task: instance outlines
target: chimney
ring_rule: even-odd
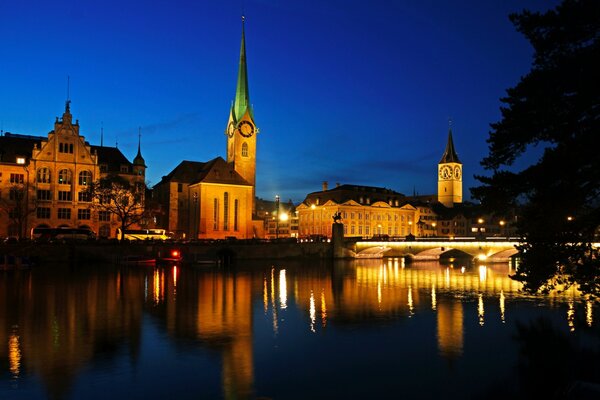
[[[323,181],[322,186],[322,191],[324,192],[328,190],[328,183],[327,181]]]

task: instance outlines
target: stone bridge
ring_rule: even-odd
[[[449,260],[460,258],[468,258],[488,263],[499,262],[507,262],[519,252],[516,248],[518,241],[512,238],[507,238],[479,240],[475,238],[468,238],[451,240],[445,239],[418,239],[411,241],[368,241],[346,242],[346,247],[355,258],[405,257],[414,261],[426,261]]]

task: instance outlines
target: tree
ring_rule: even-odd
[[[493,175],[477,177],[483,185],[472,189],[472,194],[486,206],[500,212],[516,207],[519,211],[518,229],[523,238],[521,246],[522,262],[513,278],[524,283],[525,290],[546,292],[555,288],[565,288],[577,283],[581,290],[595,296],[600,295],[600,262],[597,249],[592,246],[595,233],[600,223],[600,158],[598,151],[600,126],[600,2],[593,0],[565,0],[556,9],[541,13],[526,11],[510,16],[511,21],[533,46],[534,58],[531,71],[514,87],[507,90],[507,96],[501,99],[501,121],[492,124],[489,139],[489,154],[481,163]],[[536,160],[531,149],[537,146],[544,150]],[[515,166],[516,160],[530,165],[519,171]]]
[[[109,176],[93,183],[88,188],[88,193],[95,199],[94,206],[97,210],[107,212],[116,215],[120,221],[121,229],[121,235],[120,240],[124,239],[124,230],[135,224],[138,224],[147,217],[144,201],[145,188],[143,184],[132,184],[122,177],[116,176]]]
[[[30,204],[27,185],[23,183],[17,183],[10,186],[8,199],[1,198],[0,203],[0,210],[6,212],[12,226],[16,227],[16,233],[19,238],[27,237],[27,233],[23,231],[27,228],[27,222],[28,216],[36,211],[36,204]]]

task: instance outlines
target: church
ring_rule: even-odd
[[[244,24],[242,17],[242,33],[237,82],[235,97],[225,129],[226,147],[226,160],[220,156],[205,162],[184,160],[153,187],[153,197],[160,205],[162,212],[157,218],[156,225],[173,233],[177,237],[193,239],[220,239],[231,238],[246,239],[263,236],[263,220],[252,221],[255,210],[256,156],[256,141],[258,130],[255,123],[249,96]]]

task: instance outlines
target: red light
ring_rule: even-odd
[[[179,251],[175,250],[173,250],[171,254],[172,254],[173,257],[178,257],[179,255]]]

